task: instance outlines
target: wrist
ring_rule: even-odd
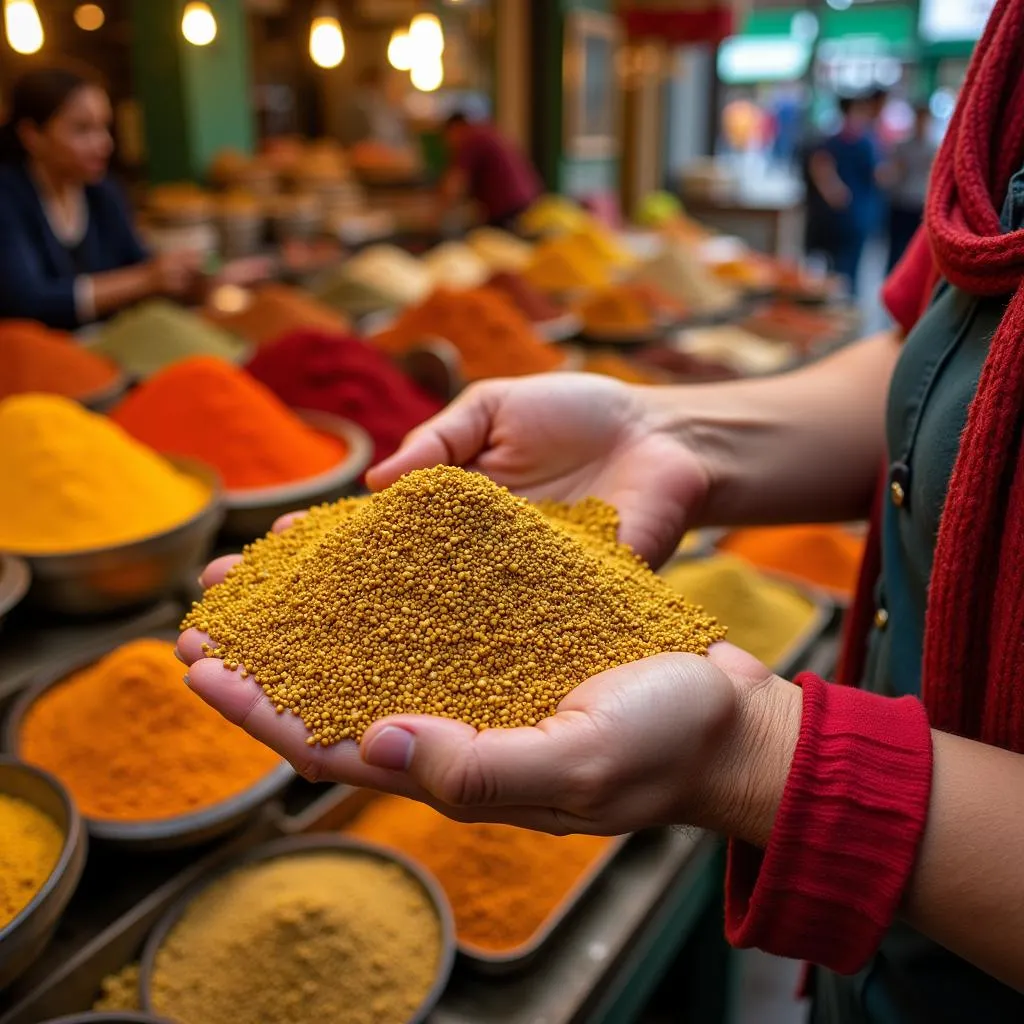
[[[724,741],[717,764],[709,775],[709,790],[705,803],[707,809],[705,826],[730,837],[764,848],[768,843],[780,805],[799,736],[802,708],[802,692],[799,687],[773,674],[752,686],[750,679],[731,677],[737,690],[737,713],[735,725]]]
[[[772,450],[778,450],[779,434],[784,426],[771,403],[764,400],[764,389],[745,381],[648,389],[648,420],[653,429],[666,433],[693,453],[701,465],[707,483],[702,501],[689,511],[688,526],[694,528],[731,525],[756,521],[758,517],[751,502],[764,503],[765,491],[755,484],[759,478],[759,465]]]

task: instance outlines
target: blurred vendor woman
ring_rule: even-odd
[[[139,240],[123,197],[106,176],[113,148],[110,129],[112,114],[110,101],[104,89],[86,75],[66,68],[34,69],[16,82],[10,95],[7,123],[0,129],[0,318],[32,318],[55,328],[71,330],[112,313],[125,306],[153,295],[179,296],[192,287],[197,266],[194,253],[178,253],[150,258]]]

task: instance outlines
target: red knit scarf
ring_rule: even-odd
[[[933,171],[925,222],[937,272],[955,286],[978,296],[1013,295],[991,345],[969,413],[940,526],[929,593],[923,663],[923,696],[933,727],[1024,753],[1024,355],[1024,231],[1002,232],[1000,212],[1010,179],[1024,160],[1024,0],[999,0],[971,63],[955,115]]]

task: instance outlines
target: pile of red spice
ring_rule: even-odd
[[[32,392],[57,394],[74,399],[87,399],[103,391],[117,380],[120,372],[114,363],[79,346],[70,335],[49,329],[35,321],[0,321],[0,399],[11,395]]]
[[[348,454],[344,441],[321,433],[308,426],[266,387],[235,365],[205,355],[178,362],[151,377],[117,407],[111,417],[130,434],[161,453],[199,460],[217,469],[227,490],[249,490],[286,484],[314,477],[335,468]]]
[[[292,407],[328,412],[346,418],[362,426],[374,442],[374,463],[396,452],[407,433],[439,411],[442,404],[424,392],[395,367],[383,353],[355,337],[314,330],[298,330],[286,334],[259,350],[248,365],[248,372]]]
[[[531,324],[503,293],[486,287],[461,291],[438,289],[424,302],[405,311],[393,327],[375,336],[372,341],[389,354],[402,354],[431,338],[441,338],[450,342],[460,353],[462,375],[469,381],[495,377],[525,375],[556,370],[564,364],[564,355],[541,339]]]

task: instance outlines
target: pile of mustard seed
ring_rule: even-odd
[[[613,507],[591,498],[571,507],[549,503],[534,506],[480,475],[448,466],[413,472],[376,496],[317,507],[286,531],[254,542],[225,580],[196,603],[184,623],[213,637],[212,653],[260,684],[279,712],[299,715],[309,730],[309,745],[359,739],[372,722],[396,713],[426,713],[465,721],[478,729],[532,725],[555,712],[560,701],[581,682],[607,669],[665,652],[703,653],[726,633],[715,620],[681,598],[616,538],[619,519]]]

